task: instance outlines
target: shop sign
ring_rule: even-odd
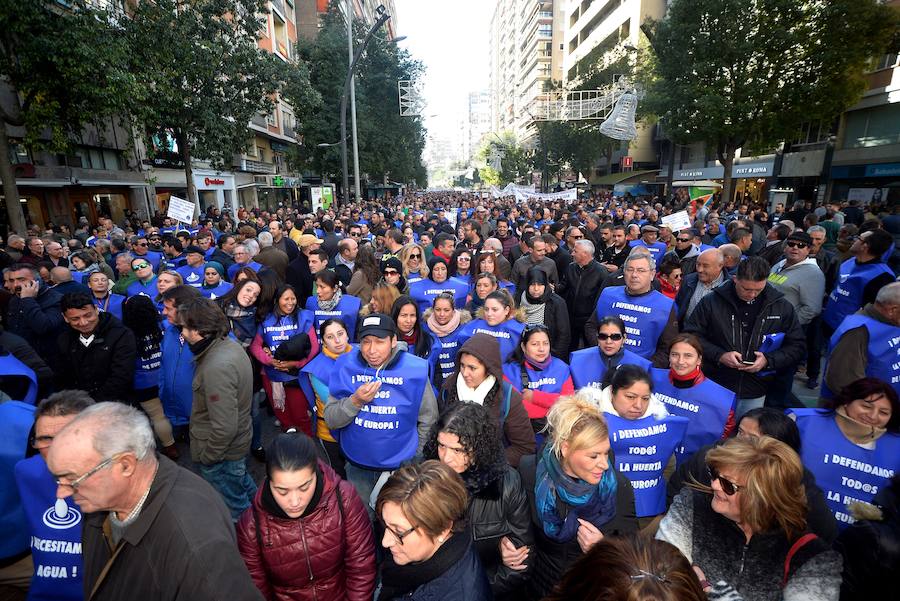
[[[732,176],[737,178],[770,177],[773,172],[774,164],[770,162],[768,163],[761,163],[738,165],[734,165],[732,169]]]
[[[885,177],[900,176],[900,163],[888,163],[886,164],[875,164],[867,165],[865,169],[865,177]]]
[[[204,179],[204,186],[218,186],[225,185],[225,181],[223,179],[206,177]]]
[[[271,149],[275,152],[287,153],[290,149],[288,145],[280,142],[275,141],[271,141],[270,144]]]
[[[273,178],[273,185],[276,187],[282,187],[285,185],[285,181],[283,177],[279,175]]]
[[[714,166],[710,167],[703,167],[683,169],[675,171],[675,179],[680,180],[720,179],[724,176],[724,168],[720,166]]]

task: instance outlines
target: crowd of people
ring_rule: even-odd
[[[897,278],[900,207],[798,201],[789,210],[715,199],[708,205],[596,194],[573,200],[517,199],[451,192],[425,193],[305,212],[296,209],[209,211],[186,228],[165,217],[56,226],[10,235],[0,253],[4,284],[0,299],[0,598],[35,600],[174,599],[358,600],[615,599],[847,600],[881,598],[900,583],[900,283]],[[673,232],[666,217],[684,210],[692,225]],[[272,421],[278,432],[264,444],[263,426]]]

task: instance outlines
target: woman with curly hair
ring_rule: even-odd
[[[509,598],[526,580],[529,561],[528,551],[533,542],[533,537],[526,496],[519,474],[507,464],[498,429],[484,406],[468,403],[452,407],[440,416],[424,446],[423,454],[426,459],[438,459],[461,476],[469,494],[467,520],[476,550],[490,582],[495,599]]]
[[[472,264],[473,252],[464,247],[458,247],[454,252],[449,263],[449,276],[457,278],[464,281],[468,281],[471,273],[473,272]]]
[[[407,243],[400,251],[399,256],[402,266],[402,273],[408,284],[412,284],[429,276],[429,269],[425,261],[424,250],[421,246],[415,243]]]
[[[133,332],[137,345],[136,363],[131,401],[138,403],[150,418],[154,431],[161,444],[160,451],[172,460],[177,460],[179,456],[175,443],[172,426],[164,411],[159,394],[160,371],[162,362],[162,352],[161,348],[163,333],[160,327],[159,316],[155,303],[148,297],[140,294],[127,298],[122,307],[122,323]]]

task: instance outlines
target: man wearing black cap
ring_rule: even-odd
[[[359,349],[338,357],[329,383],[330,395],[323,416],[329,428],[338,435],[342,451],[347,459],[346,474],[366,504],[386,480],[388,475],[419,453],[438,415],[437,405],[432,387],[428,379],[428,366],[425,360],[405,351],[398,343],[395,322],[387,315],[375,313],[362,318],[359,324]]]
[[[202,287],[204,279],[205,263],[205,253],[203,249],[198,246],[192,245],[185,249],[186,264],[176,270],[182,277],[184,284],[197,288]]]

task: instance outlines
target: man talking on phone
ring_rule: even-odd
[[[747,410],[763,406],[768,388],[773,382],[775,371],[799,363],[805,355],[805,338],[794,310],[783,294],[767,282],[769,267],[767,261],[758,257],[750,257],[740,263],[732,280],[716,288],[701,300],[694,311],[685,322],[684,331],[696,334],[703,344],[703,371],[711,380],[735,392],[737,405],[735,418],[739,419]]]
[[[59,352],[56,342],[65,325],[60,307],[61,295],[44,284],[35,266],[21,263],[12,265],[3,272],[5,289],[13,295],[8,304],[6,319],[6,329],[26,340],[29,344],[48,365],[55,366]]]

